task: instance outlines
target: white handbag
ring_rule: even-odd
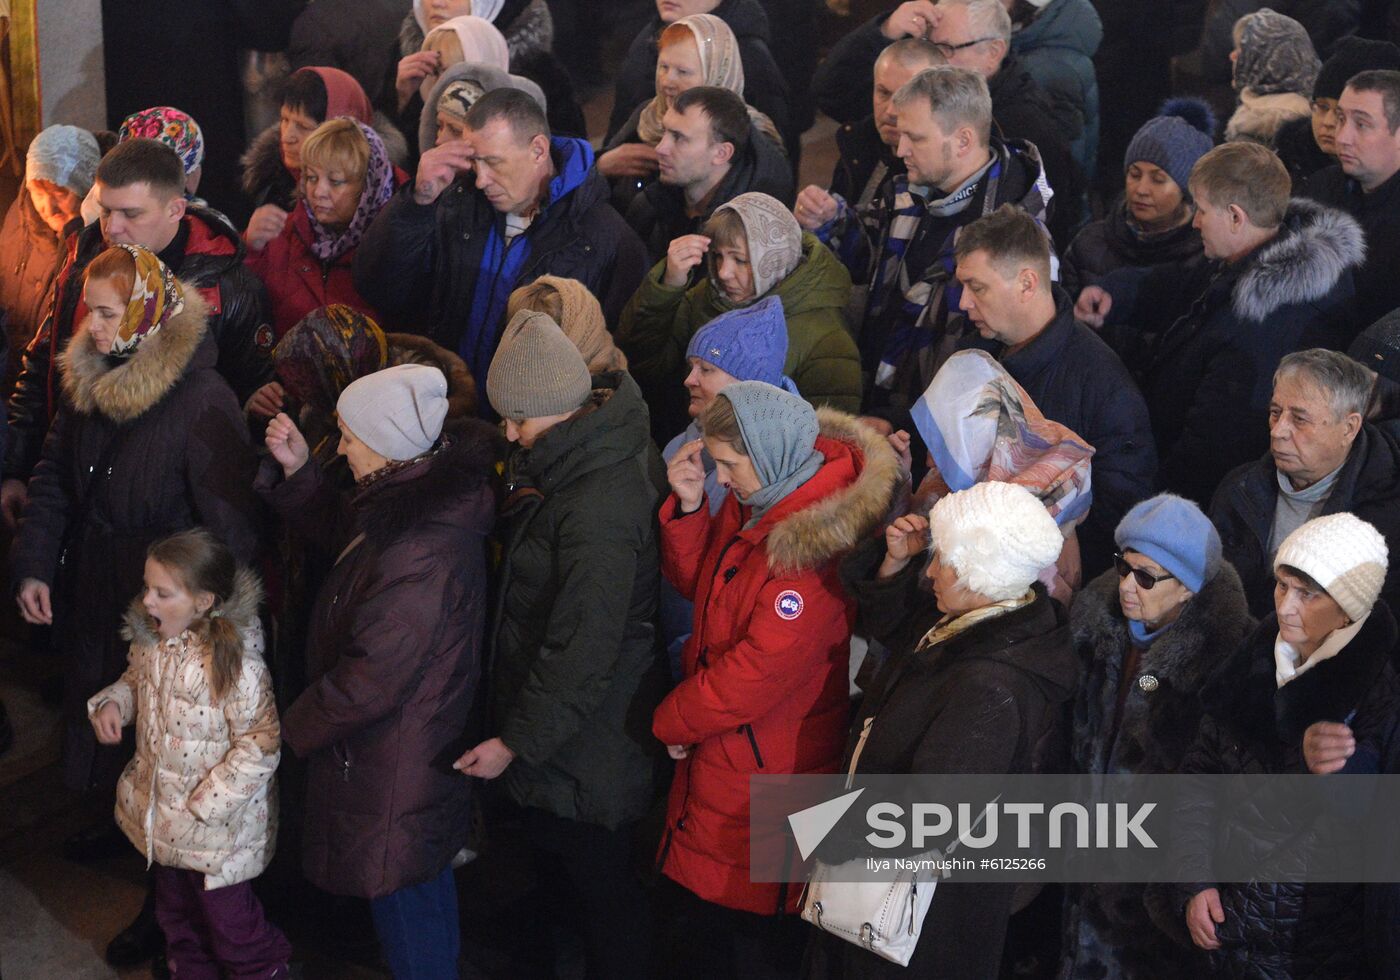
[[[902,966],[907,966],[916,948],[922,925],[932,901],[938,876],[934,861],[909,858],[892,880],[867,881],[853,880],[864,866],[864,858],[832,866],[817,860],[805,888],[801,917],[818,928]],[[846,788],[850,790],[858,761],[874,720],[873,716],[866,720],[849,765]],[[921,858],[935,858],[934,853]]]

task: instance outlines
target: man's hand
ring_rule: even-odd
[[[672,241],[668,248],[663,279],[663,283],[674,288],[682,288],[688,285],[691,271],[704,260],[712,240],[704,235],[692,234],[682,236]]]
[[[1191,898],[1186,909],[1186,919],[1188,930],[1193,941],[1199,948],[1206,950],[1220,949],[1220,944],[1216,934],[1216,925],[1225,922],[1218,889],[1213,887],[1202,890]]]
[[[21,614],[25,621],[33,625],[53,625],[50,589],[49,585],[37,579],[29,578],[22,582],[17,596],[17,600]]]
[[[907,514],[890,523],[885,530],[886,554],[877,573],[878,578],[887,578],[903,570],[914,556],[927,548],[929,543],[929,523],[926,518],[913,514]]]
[[[407,106],[414,93],[418,91],[424,79],[441,71],[441,54],[435,51],[420,51],[409,55],[400,60],[397,67],[395,87],[397,98],[398,110],[401,114]]]
[[[265,436],[265,443],[272,456],[283,468],[284,478],[290,479],[309,459],[309,448],[304,437],[286,413],[278,413],[268,424]]]
[[[657,172],[659,168],[657,154],[655,148],[646,143],[625,143],[596,157],[596,166],[600,173],[609,178],[645,178]]]
[[[266,418],[271,418],[281,412],[284,406],[285,391],[280,383],[274,381],[263,386],[252,394],[245,406],[245,413],[257,415]]]
[[[680,504],[682,512],[688,514],[698,510],[704,499],[704,472],[701,455],[704,450],[703,440],[695,439],[681,446],[668,465],[667,470],[668,481]]]
[[[825,190],[815,185],[809,185],[801,191],[796,200],[793,212],[798,222],[805,230],[814,232],[819,228],[836,217],[839,207],[837,200]]]
[[[886,39],[895,40],[909,36],[921,38],[927,40],[932,29],[938,22],[941,16],[934,3],[929,0],[911,0],[898,6],[881,27],[881,32]]]
[[[471,171],[474,159],[474,149],[466,140],[451,140],[433,148],[424,153],[420,159],[416,175],[413,196],[416,203],[426,205],[435,202],[442,193],[459,175]]]
[[[11,531],[16,528],[27,501],[27,485],[25,481],[12,478],[0,481],[0,511],[7,526]]]
[[[1074,309],[1075,318],[1097,330],[1102,327],[1112,307],[1113,301],[1111,294],[1099,286],[1089,286],[1082,290]]]
[[[1315,774],[1329,774],[1342,770],[1357,748],[1352,728],[1344,724],[1331,722],[1316,722],[1307,728],[1303,741],[1303,753],[1309,771]]]
[[[289,213],[274,204],[265,204],[254,210],[244,235],[245,241],[250,249],[257,251],[263,250],[269,242],[281,234],[289,217]]]
[[[106,701],[89,717],[98,742],[105,745],[111,745],[118,744],[121,740],[121,731],[122,727],[120,710],[114,701]]]
[[[463,755],[452,766],[466,775],[490,780],[500,776],[516,757],[515,753],[505,745],[501,738],[497,737],[483,742]]]

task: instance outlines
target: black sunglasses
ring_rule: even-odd
[[[1172,574],[1165,574],[1161,576],[1153,576],[1150,572],[1135,567],[1128,563],[1121,552],[1116,552],[1114,556],[1114,564],[1121,579],[1131,574],[1134,576],[1137,586],[1144,590],[1150,590],[1159,582],[1175,578]]]

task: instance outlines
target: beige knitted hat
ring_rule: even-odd
[[[567,414],[582,406],[591,393],[591,379],[587,366],[577,349],[548,314],[520,310],[507,324],[488,372],[486,383],[487,395],[494,410],[503,418],[517,420]]]
[[[1367,615],[1379,598],[1388,567],[1388,549],[1385,539],[1375,527],[1350,513],[1338,513],[1313,519],[1300,526],[1285,538],[1274,559],[1274,569],[1287,565],[1308,575],[1324,589],[1354,622]]]

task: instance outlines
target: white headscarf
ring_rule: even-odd
[[[471,0],[471,7],[472,15],[493,23],[503,7],[505,0]],[[424,8],[424,0],[413,0],[412,13],[422,31],[426,35],[429,31],[427,14]]]
[[[456,34],[463,52],[463,61],[495,67],[505,71],[509,71],[509,48],[503,35],[489,20],[473,15],[465,15],[450,19],[425,35],[424,44],[425,49],[430,37],[437,32],[450,30]]]

